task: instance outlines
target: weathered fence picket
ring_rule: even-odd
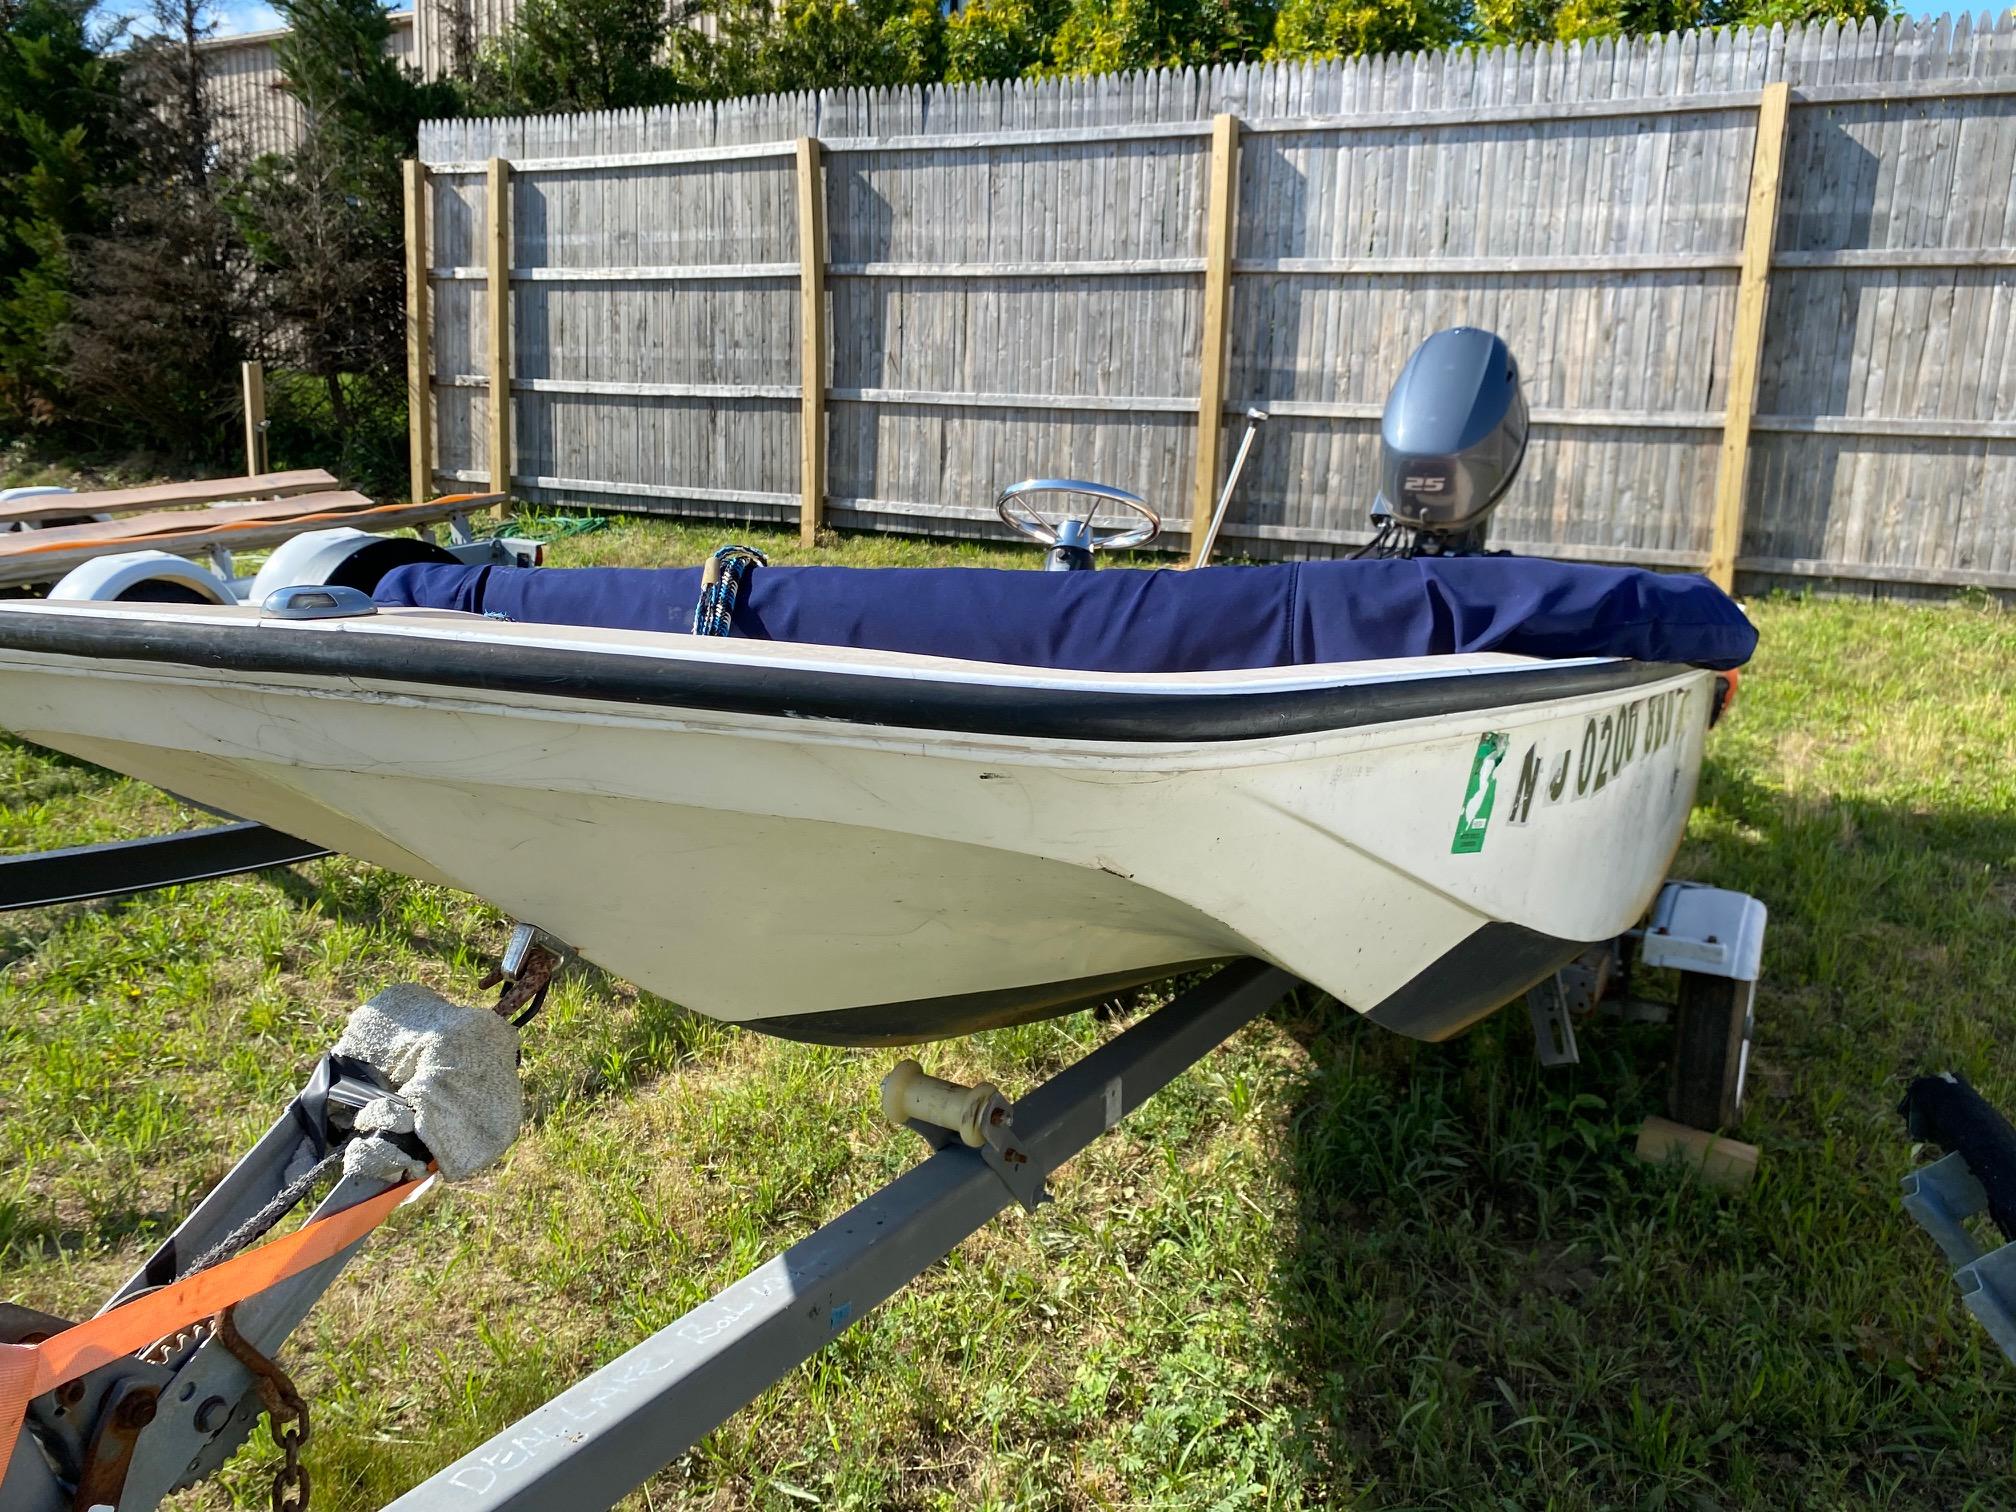
[[[577,117],[436,122],[422,129],[418,249],[433,297],[416,301],[416,381],[431,369],[432,410],[417,405],[415,446],[438,480],[481,481],[502,470],[524,498],[813,525],[985,534],[999,486],[1030,474],[1094,476],[1148,496],[1180,547],[1208,514],[1246,407],[1271,413],[1223,532],[1230,549],[1260,556],[1329,555],[1366,539],[1382,397],[1414,344],[1452,323],[1498,329],[1521,361],[1536,426],[1528,467],[1500,514],[1496,540],[1561,556],[1789,578],[2016,589],[2016,25],[2007,15],[1973,24],[1846,25],[960,88],[839,91]]]

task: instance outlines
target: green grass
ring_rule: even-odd
[[[1282,1004],[1061,1173],[1053,1207],[1004,1217],[655,1480],[637,1505],[725,1508],[1984,1507],[2016,1506],[2016,1375],[1965,1313],[1930,1242],[1898,1210],[1896,1179],[1915,1163],[1893,1108],[1909,1075],[1952,1066],[2016,1109],[2016,619],[1977,604],[1924,607],[1774,600],[1753,605],[1764,643],[1733,716],[1716,732],[1680,874],[1756,892],[1772,907],[1752,1101],[1741,1134],[1765,1150],[1756,1184],[1732,1197],[1630,1158],[1634,1125],[1662,1102],[1664,1030],[1594,1026],[1574,1070],[1539,1070],[1522,1013],[1505,1012],[1446,1047],[1405,1042],[1310,1000]],[[913,1162],[914,1142],[879,1125],[873,1088],[893,1056],[772,1042],[720,1027],[595,973],[568,978],[525,1043],[534,1122],[501,1169],[396,1222],[288,1349],[313,1400],[317,1507],[374,1507]],[[59,1311],[88,1309],[267,1121],[356,1000],[406,977],[466,998],[506,926],[469,898],[334,858],[276,874],[0,920],[0,1295]],[[0,744],[0,848],[29,848],[169,828],[193,817],[152,791],[16,744]],[[1023,1089],[1113,1032],[1084,1015],[928,1048],[928,1069]],[[730,537],[803,560],[782,535],[631,522],[555,544],[561,561],[688,561]],[[1036,553],[869,537],[834,542],[820,561],[1032,563]],[[274,1453],[262,1435],[192,1506],[259,1505]]]

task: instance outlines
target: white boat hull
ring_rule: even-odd
[[[941,729],[401,679],[377,656],[368,676],[210,666],[126,637],[84,654],[71,638],[24,647],[0,612],[0,721],[24,737],[387,867],[468,890],[565,940],[590,961],[702,1013],[778,1032],[843,1041],[921,1039],[1036,1015],[1190,964],[1252,954],[1276,963],[1400,1031],[1437,1039],[1465,1027],[1589,942],[1612,937],[1639,919],[1663,880],[1692,804],[1714,675],[1688,668],[1638,669],[1612,686],[1352,726],[1191,743]],[[453,636],[511,646],[745,665],[752,681],[781,666],[942,686],[961,678],[1130,698],[1155,678],[1109,679],[676,636],[575,632],[420,614],[288,628],[287,636],[389,636],[406,647]],[[1227,699],[1265,690],[1384,685],[1429,675],[1491,679],[1544,664],[1483,656],[1159,681]],[[202,617],[243,637],[274,636],[246,611],[113,606],[80,612],[177,627]]]

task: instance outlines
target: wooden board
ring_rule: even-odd
[[[1652,1165],[1677,1161],[1696,1170],[1707,1184],[1726,1190],[1741,1190],[1753,1180],[1761,1151],[1754,1145],[1682,1125],[1658,1116],[1650,1116],[1644,1120],[1634,1151],[1637,1158]]]
[[[409,417],[409,499],[423,501],[431,491],[433,456],[431,321],[427,222],[429,194],[427,169],[414,159],[404,163],[404,200],[406,255],[407,400]]]
[[[505,159],[492,158],[487,179],[486,233],[488,256],[487,264],[489,411],[489,478],[492,491],[509,494],[513,461],[512,334],[510,273],[512,257],[511,177]]]
[[[338,480],[321,468],[184,482],[117,490],[90,491],[60,495],[45,495],[0,505],[0,529],[11,524],[92,514],[120,515],[142,510],[255,498],[279,498],[333,488]]]
[[[270,471],[267,449],[267,420],[263,363],[255,361],[241,362],[241,395],[245,453],[249,476]]]
[[[826,432],[825,417],[828,337],[825,280],[826,248],[825,212],[826,184],[821,145],[815,138],[799,138],[795,156],[799,256],[800,320],[799,390],[801,455],[799,528],[801,545],[812,546],[821,523],[826,481]]]
[[[1199,374],[1198,427],[1195,444],[1195,468],[1189,534],[1193,565],[1201,554],[1220,486],[1225,419],[1231,272],[1236,251],[1239,150],[1239,119],[1228,113],[1214,117],[1210,146],[1203,309]]]
[[[1757,113],[1734,326],[1730,349],[1730,377],[1712,511],[1708,576],[1725,590],[1733,588],[1736,558],[1741,550],[1752,419],[1755,413],[1769,299],[1771,266],[1777,230],[1789,86],[1779,81],[1766,87]]]
[[[222,505],[199,510],[162,510],[109,521],[83,523],[0,536],[0,557],[32,557],[50,549],[82,541],[138,542],[157,535],[212,530],[248,520],[290,520],[324,514],[341,514],[372,507],[372,500],[362,493],[345,490],[294,496],[286,499]]]
[[[218,545],[235,552],[268,548],[312,529],[346,527],[376,532],[435,524],[455,516],[480,511],[502,502],[500,495],[485,493],[435,499],[419,504],[374,505],[357,494],[326,495],[324,506],[311,510],[259,512],[261,506],[161,515],[151,533],[106,538],[114,524],[87,525],[0,539],[0,587],[53,582],[78,565],[98,557],[124,551],[157,550],[192,556]]]

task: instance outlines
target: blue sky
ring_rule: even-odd
[[[263,0],[231,0],[220,9],[220,33],[231,34],[261,31],[279,26],[281,22],[272,7]]]
[[[264,0],[225,0],[219,7],[219,33],[225,35],[268,30],[281,24],[271,5]],[[1905,0],[1905,10],[1913,16],[1935,16],[1950,9],[1957,14],[1968,7],[1963,5],[1933,3],[1929,0]],[[129,1],[111,8],[131,12],[143,10],[145,6]]]
[[[215,7],[218,21],[217,35],[234,35],[276,28],[282,24],[273,8],[263,0],[224,0]],[[98,13],[104,19],[125,18],[138,20],[146,17],[149,11],[147,0],[109,0]]]

